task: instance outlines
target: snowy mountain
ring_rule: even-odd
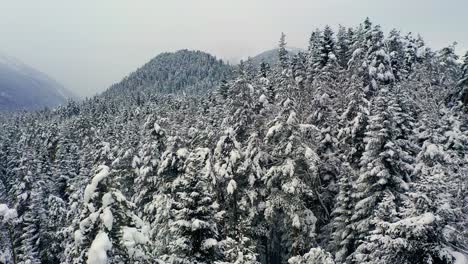
[[[181,50],[173,53],[163,53],[158,55],[140,68],[126,77],[119,83],[112,85],[104,94],[105,96],[130,93],[134,95],[138,93],[150,94],[155,93],[176,93],[196,94],[205,93],[214,89],[221,83],[221,81],[230,77],[232,73],[232,67],[226,64],[222,61],[207,53],[199,51]]]
[[[275,49],[268,50],[254,56],[255,57],[250,57],[254,65],[259,65],[263,62],[267,63],[270,65],[274,65],[278,63],[279,61],[278,53],[279,49],[275,47]],[[301,52],[305,51],[303,49],[290,47],[286,47],[286,51],[288,52],[289,56],[292,56],[300,52]]]
[[[24,109],[27,110],[34,110],[46,107],[53,107],[65,103],[68,98],[74,98],[73,94],[67,90],[56,81],[45,74],[23,63],[16,59],[4,55],[0,55],[0,111],[12,111]]]

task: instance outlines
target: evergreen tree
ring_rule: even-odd
[[[154,122],[153,117],[149,116],[143,126],[145,130],[144,136],[144,143],[140,146],[138,151],[132,160],[132,166],[136,175],[133,183],[138,191],[135,193],[134,198],[135,204],[140,208],[144,208],[148,202],[152,199],[153,195],[158,189],[161,181],[157,175],[158,168],[160,161],[160,157],[165,149],[165,139],[166,132],[162,129],[158,123]],[[130,152],[125,154],[130,158],[131,156]]]
[[[341,25],[340,25],[337,33],[336,40],[336,55],[338,63],[343,69],[346,69],[350,58],[351,42],[350,37],[351,39],[350,33],[346,28]]]
[[[281,37],[280,37],[278,53],[280,66],[284,69],[286,69],[288,64],[288,52],[286,49],[286,35],[283,33],[281,33]]]
[[[393,81],[395,77],[393,75],[391,67],[391,61],[384,44],[384,37],[379,25],[373,27],[369,19],[366,19],[359,33],[359,38],[356,45],[357,47],[353,53],[352,57],[348,64],[352,71],[362,78],[367,92],[373,95],[378,89],[378,84],[387,84]]]
[[[330,241],[330,246],[331,252],[335,252],[335,258],[338,263],[342,263],[352,250],[354,239],[354,232],[352,224],[350,221],[353,213],[354,206],[353,202],[352,185],[356,177],[353,170],[349,164],[344,164],[338,185],[339,191],[336,197],[336,201],[335,206],[331,215],[332,216],[331,225],[332,233]]]
[[[268,146],[272,166],[268,167],[264,179],[267,191],[264,213],[266,219],[269,224],[269,238],[270,242],[268,263],[284,263],[292,256],[303,254],[308,247],[312,244],[315,237],[315,224],[317,219],[305,202],[308,196],[312,194],[311,187],[314,181],[318,181],[317,168],[318,157],[313,150],[303,144],[300,140],[298,128],[298,123],[292,100],[288,98],[282,104],[283,109],[268,130],[265,142]]]
[[[338,136],[340,140],[340,148],[347,162],[354,168],[359,168],[360,160],[364,151],[365,147],[364,139],[370,113],[370,102],[366,99],[366,95],[362,83],[356,78],[352,78],[351,80],[348,97],[349,97],[348,104],[344,112],[340,117],[340,130]]]
[[[324,29],[321,36],[320,43],[320,67],[323,68],[330,64],[334,64],[335,63],[337,59],[335,53],[335,42],[332,29],[327,25]]]
[[[407,74],[407,70],[404,64],[405,60],[405,56],[404,45],[400,35],[400,32],[395,29],[392,29],[389,34],[387,42],[391,63],[392,72],[396,80],[401,80]]]
[[[354,208],[354,213],[350,220],[354,222],[356,235],[355,250],[351,256],[353,262],[358,263],[368,262],[372,260],[373,249],[376,243],[375,236],[381,235],[381,229],[378,228],[379,223],[383,221],[391,222],[398,219],[397,212],[388,211],[388,208],[392,208],[401,201],[403,192],[407,190],[408,186],[401,175],[396,172],[395,168],[399,161],[393,155],[398,151],[395,147],[393,131],[394,123],[391,113],[389,91],[386,89],[381,89],[378,95],[374,100],[369,120],[369,124],[365,139],[366,145],[361,161],[360,175],[356,182],[356,188],[353,198],[357,201]],[[383,255],[392,252],[382,252]]]
[[[118,188],[118,183],[119,179],[113,175],[111,170],[107,165],[102,165],[95,171],[97,172],[85,189],[83,200],[83,207],[81,211],[79,225],[75,227],[73,247],[68,249],[67,262],[72,263],[91,263],[111,261],[117,263],[143,263],[147,257],[146,243],[148,242],[145,229],[146,227],[145,223],[133,213],[134,205],[128,201]]]
[[[219,206],[215,199],[211,185],[212,179],[211,157],[208,149],[199,148],[190,153],[185,164],[185,172],[177,177],[172,183],[172,187],[171,218],[169,224],[171,238],[168,247],[168,254],[162,257],[164,263],[213,263],[220,258],[218,226],[215,221]]]
[[[247,168],[243,162],[243,152],[240,143],[236,140],[233,130],[229,129],[224,136],[221,137],[214,152],[214,170],[217,181],[219,195],[218,199],[222,208],[227,208],[221,211],[224,217],[223,225],[224,227],[222,231],[224,238],[222,242],[224,245],[224,251],[229,253],[224,262],[233,263],[255,263],[256,259],[255,253],[255,245],[249,235],[252,234],[251,229],[251,218],[250,211],[251,201],[248,195],[249,179],[246,172]]]
[[[38,240],[38,236],[40,232],[39,227],[39,214],[43,209],[40,205],[40,201],[35,189],[38,187],[36,183],[36,175],[32,173],[31,168],[34,163],[31,151],[27,151],[19,162],[19,166],[15,170],[15,174],[17,183],[15,185],[10,191],[12,197],[15,197],[15,204],[14,208],[17,212],[19,221],[15,226],[13,244],[15,252],[16,258],[15,262],[20,263],[40,263],[39,249],[37,245]]]
[[[460,75],[460,69],[458,61],[459,57],[455,51],[455,47],[457,43],[453,43],[453,44],[443,48],[436,53],[436,59],[438,63],[437,71],[439,75],[439,80],[438,80],[441,84],[452,83],[457,82]]]
[[[162,153],[160,165],[157,172],[157,176],[160,178],[160,182],[158,190],[154,192],[152,200],[145,205],[143,213],[143,217],[150,226],[150,238],[153,242],[153,248],[151,249],[154,256],[159,257],[169,253],[168,246],[171,241],[170,230],[170,223],[172,200],[172,182],[180,175],[184,173],[184,164],[189,153],[184,147],[183,149],[184,143],[180,137],[169,137],[167,140],[167,149]]]
[[[320,248],[311,248],[309,252],[308,252],[303,256],[297,257],[293,257],[288,260],[288,263],[293,264],[299,264],[316,263],[329,264],[333,264],[335,263],[330,253],[327,252]]]
[[[461,90],[458,96],[459,96],[459,99],[465,107],[468,105],[468,50],[464,56],[462,67],[462,75],[458,84],[461,88]]]
[[[320,63],[320,48],[321,32],[318,28],[316,30],[312,32],[309,41],[307,56],[308,65],[307,70],[308,75],[307,78],[309,83],[311,83],[317,73]]]

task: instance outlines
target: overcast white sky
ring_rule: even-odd
[[[403,31],[420,33],[432,48],[439,48],[457,40],[459,54],[468,49],[468,0],[460,0],[302,0],[137,0],[81,0],[75,1],[53,0],[28,1],[0,0],[0,52],[17,58],[48,74],[79,95],[90,95],[103,90],[159,53],[186,48],[207,51],[221,58],[229,59],[254,55],[275,46],[282,31],[286,33],[289,46],[305,48],[311,31],[326,24],[353,26],[359,23],[368,15],[374,23],[381,24],[385,31],[395,27]]]

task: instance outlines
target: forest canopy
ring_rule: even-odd
[[[160,55],[100,95],[78,102],[71,101],[62,107],[34,112],[4,113],[0,117],[0,263],[103,263],[240,264],[373,263],[458,263],[468,256],[468,53],[460,59],[453,44],[437,51],[428,47],[421,36],[394,30],[385,35],[379,26],[367,19],[356,27],[340,26],[336,32],[329,26],[312,31],[307,49],[296,54],[287,53],[285,34],[280,37],[277,65],[262,63],[258,66],[249,60],[230,66],[206,53],[186,50]]]

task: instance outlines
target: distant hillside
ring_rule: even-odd
[[[157,92],[160,93],[176,93],[199,94],[217,88],[221,81],[229,77],[232,73],[232,67],[226,64],[222,61],[211,55],[200,51],[181,50],[173,53],[163,53],[158,55],[140,68],[126,77],[119,83],[113,85],[102,95],[107,96],[114,94],[124,94],[138,92],[149,94]]]
[[[266,51],[265,51],[251,58],[254,65],[259,65],[263,62],[273,65],[278,63],[278,48]],[[302,50],[302,49],[289,47],[291,48],[287,48],[287,52],[288,51],[290,55],[294,55],[304,50]]]
[[[11,57],[0,55],[0,111],[33,110],[39,109],[45,107],[51,107],[59,105],[65,102],[69,98],[74,97],[72,93],[68,91],[60,84],[45,74]]]

